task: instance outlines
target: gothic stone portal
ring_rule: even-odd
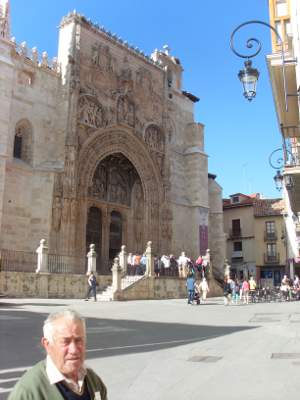
[[[108,156],[97,165],[95,172],[88,188],[87,211],[86,242],[87,251],[91,243],[95,243],[95,249],[98,255],[97,260],[97,273],[108,273],[113,258],[118,254],[123,243],[127,244],[128,251],[136,252],[140,253],[144,251],[143,247],[144,241],[143,223],[144,217],[144,197],[141,180],[135,168],[132,164],[125,156],[119,153]]]

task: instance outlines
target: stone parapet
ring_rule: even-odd
[[[182,279],[167,277],[162,277],[158,278],[145,276],[134,284],[123,290],[119,297],[119,300],[129,300],[166,299],[187,298],[186,280]],[[208,297],[222,296],[223,292],[219,285],[213,280],[209,282],[210,288],[209,292]]]
[[[0,274],[0,294],[11,297],[56,298],[85,298],[87,287],[87,278],[85,275],[69,274],[42,274],[19,272],[10,272],[2,271]],[[99,291],[103,290],[106,286],[110,285],[112,281],[112,277],[109,275],[97,275],[98,289]]]

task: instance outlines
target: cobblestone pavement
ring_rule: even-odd
[[[75,309],[87,317],[87,332],[88,336],[87,363],[96,370],[108,386],[109,400],[156,400],[167,399],[178,400],[208,396],[210,400],[239,399],[243,398],[247,400],[290,399],[299,394],[300,349],[300,302],[254,304],[225,307],[221,298],[209,299],[206,305],[187,305],[185,300],[140,301],[103,303],[78,300],[50,299],[2,299],[0,305],[0,400],[5,400],[16,381],[26,369],[44,356],[39,344],[42,323],[49,312],[68,307]]]

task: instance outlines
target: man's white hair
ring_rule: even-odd
[[[84,317],[83,317],[77,312],[73,310],[69,309],[65,309],[60,311],[51,313],[44,322],[43,329],[43,335],[49,342],[53,342],[55,335],[56,326],[55,324],[58,319],[63,319],[73,321],[77,321],[81,322],[84,330],[84,337],[86,334],[86,325]]]

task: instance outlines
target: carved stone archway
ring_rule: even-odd
[[[100,162],[111,155],[118,154],[122,154],[135,168],[139,176],[144,200],[142,214],[143,212],[143,233],[141,236],[145,242],[140,245],[144,248],[148,240],[151,240],[155,251],[159,251],[160,245],[160,225],[158,208],[164,201],[164,194],[162,181],[158,166],[153,161],[143,140],[137,136],[129,129],[117,126],[106,130],[97,132],[85,142],[79,155],[78,170],[78,187],[77,193],[80,210],[75,230],[76,234],[76,247],[83,253],[85,250],[85,245],[86,211],[89,206],[89,186],[92,181],[95,171]],[[110,213],[113,209],[121,212],[122,216],[126,215],[126,211],[113,207],[109,207],[104,211],[103,215]],[[136,186],[135,191],[138,196],[139,188]],[[131,221],[127,221],[129,225]]]

